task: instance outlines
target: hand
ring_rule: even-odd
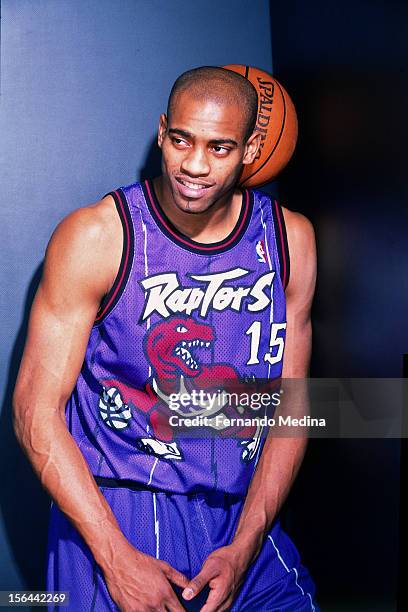
[[[122,612],[165,612],[169,610],[173,612],[184,612],[184,608],[180,603],[170,583],[173,583],[183,588],[189,583],[188,578],[164,561],[156,559],[149,555],[140,552],[128,543],[128,546],[122,547],[119,553],[109,565],[103,569],[105,580],[111,596]]]
[[[205,561],[200,572],[193,578],[189,582],[182,594],[184,598],[189,600],[196,596],[204,587],[207,583],[211,589],[205,605],[201,608],[200,612],[220,612],[229,609],[243,581],[245,573],[249,564],[249,559],[244,555],[239,554],[238,550],[231,545],[220,548],[212,552]]]

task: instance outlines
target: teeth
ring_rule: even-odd
[[[192,370],[198,370],[199,367],[193,356],[186,347],[209,347],[211,343],[210,341],[205,341],[197,339],[192,341],[181,341],[178,345],[175,350],[175,354],[181,358]]]
[[[183,347],[193,347],[197,346],[202,347],[209,347],[211,343],[210,341],[195,340],[193,341],[188,341],[190,342],[185,341],[181,341],[178,346],[176,350],[177,352],[180,348],[180,344],[182,348]]]
[[[186,356],[182,356],[182,357],[186,364],[188,366],[192,369],[198,369],[198,366],[194,359],[190,356],[191,357],[187,359],[187,357]]]
[[[193,183],[190,182],[185,180],[180,180],[181,183],[189,188],[197,190],[204,189],[206,188],[204,187],[206,186]]]

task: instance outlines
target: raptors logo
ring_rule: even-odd
[[[201,390],[210,391],[222,387],[225,392],[235,392],[245,384],[235,369],[228,364],[213,364],[203,362],[207,352],[212,350],[216,338],[212,326],[198,322],[191,317],[177,316],[158,323],[150,329],[145,341],[145,350],[153,371],[152,376],[143,389],[135,389],[117,380],[102,380],[103,387],[99,401],[99,412],[106,425],[112,428],[121,429],[129,425],[132,412],[140,411],[148,417],[152,432],[152,436],[136,438],[136,447],[141,451],[167,460],[183,460],[183,455],[173,429],[169,422],[170,417],[175,414],[175,408],[171,406],[171,398],[176,394],[186,393],[191,395],[193,390]],[[223,427],[218,424],[213,431],[224,437],[236,437],[242,449],[241,458],[245,463],[253,460],[260,443],[261,427],[252,425],[238,426],[230,425]],[[176,409],[176,413],[193,417],[198,415],[226,417],[226,422],[233,417],[244,416],[248,408],[229,402],[216,402],[209,409],[208,402],[196,401],[187,406],[181,406]]]

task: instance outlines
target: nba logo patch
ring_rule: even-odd
[[[257,256],[258,261],[263,263],[267,263],[267,260],[264,245],[263,240],[259,240],[256,244],[256,251],[258,258]]]

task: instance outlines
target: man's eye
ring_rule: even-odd
[[[226,147],[221,146],[217,145],[216,145],[212,147],[212,148],[215,153],[227,154],[228,153],[230,149],[229,149]]]
[[[187,142],[184,139],[176,137],[172,137],[172,142],[177,145],[182,146],[187,146]]]

